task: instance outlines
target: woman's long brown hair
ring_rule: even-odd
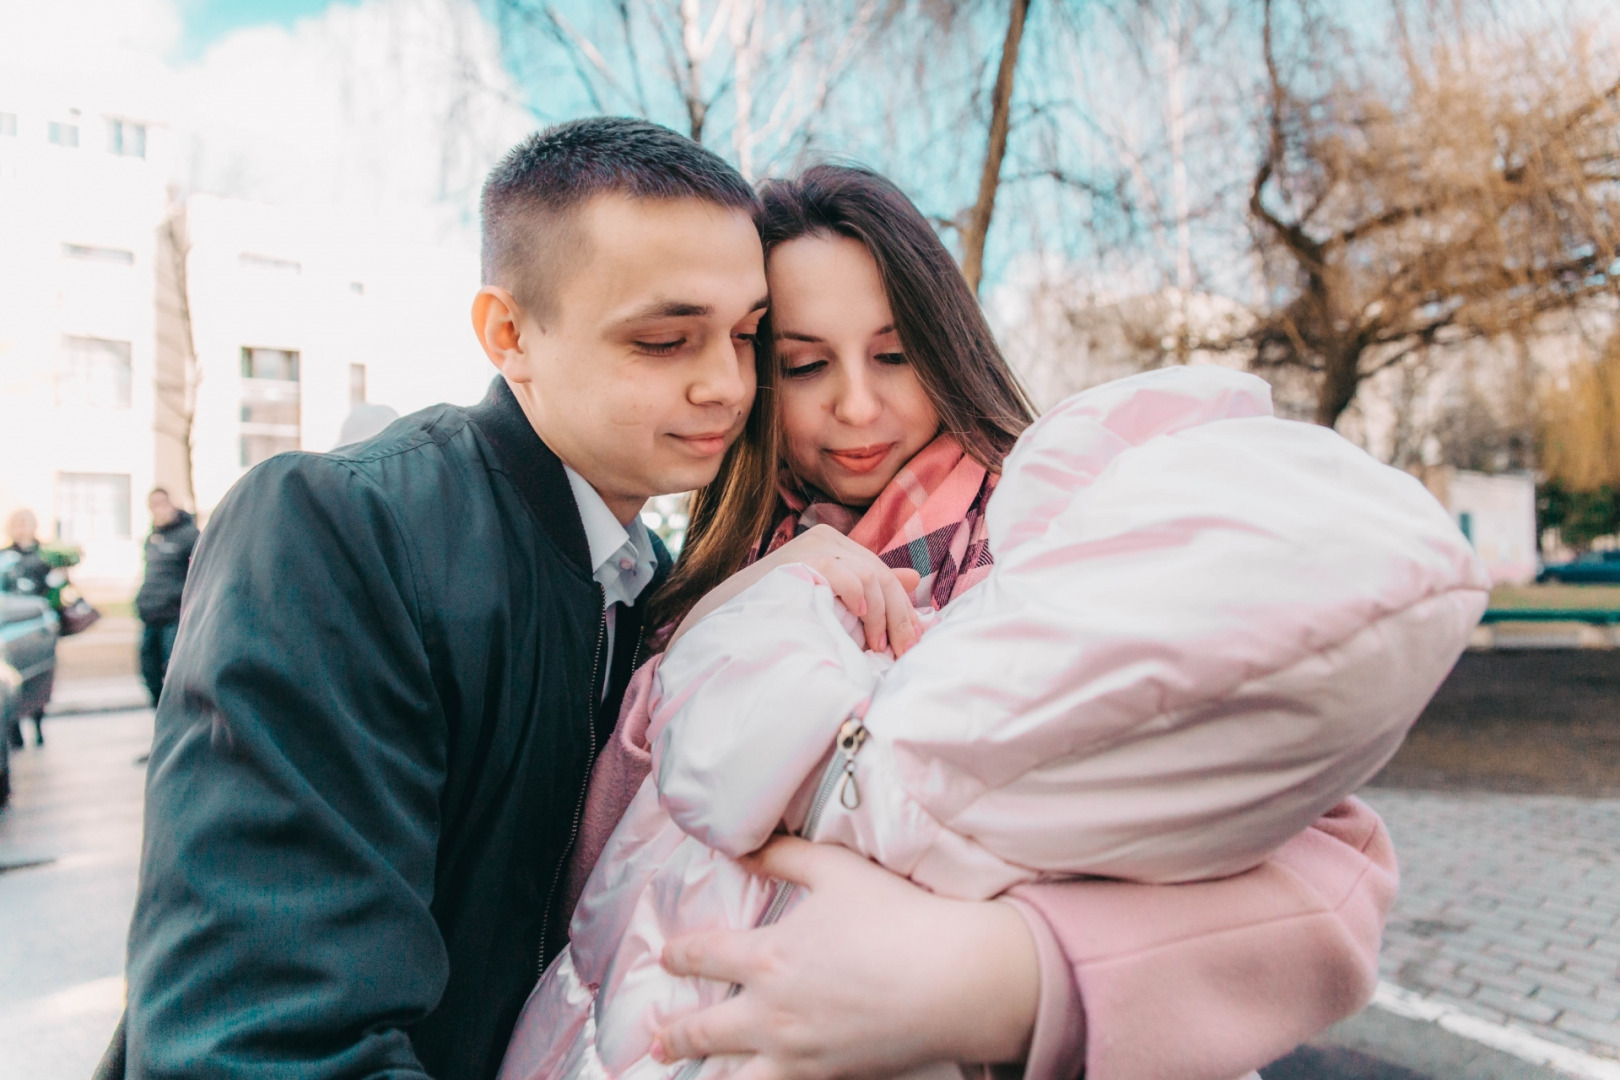
[[[890,181],[866,169],[818,164],[792,180],[771,180],[762,185],[761,235],[767,259],[775,246],[806,236],[843,236],[862,242],[877,264],[902,348],[941,421],[941,431],[953,434],[971,457],[994,470],[1035,415],[1029,400],[1003,357],[980,308],[953,258],[915,205]],[[758,392],[743,435],[728,453],[714,482],[693,493],[684,548],[676,570],[650,602],[650,625],[670,631],[702,596],[741,568],[775,523],[781,451],[775,397],[778,371],[768,316],[761,322],[756,353]]]

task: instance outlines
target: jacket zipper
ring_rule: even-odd
[[[826,807],[836,791],[841,806],[852,811],[860,807],[860,794],[855,775],[856,756],[870,735],[861,720],[853,717],[840,726],[835,745],[835,751],[817,786],[803,825],[796,834],[800,837],[812,841]],[[773,925],[784,915],[788,906],[799,891],[799,886],[789,882],[778,882],[766,909],[755,923],[755,929]],[[687,1060],[674,1075],[673,1080],[694,1080],[703,1067],[707,1058]],[[743,987],[733,982],[727,994],[728,998],[735,996]]]
[[[813,840],[826,806],[830,802],[836,788],[840,803],[845,809],[854,810],[860,806],[860,796],[855,774],[855,758],[868,737],[868,731],[859,719],[851,718],[840,727],[835,745],[835,752],[819,782],[802,827],[797,833],[802,839]],[[798,886],[783,881],[778,886],[764,913],[756,923],[756,928],[772,925],[780,919],[798,890]]]
[[[596,757],[595,716],[601,704],[600,674],[601,660],[607,629],[607,614],[604,589],[597,583],[596,593],[602,613],[593,655],[593,664],[587,699],[588,756],[584,779],[576,803],[569,838],[557,863],[551,884],[546,897],[537,957],[537,979],[543,977],[546,969],[545,957],[552,911],[561,876],[567,866],[579,833],[591,775]]]

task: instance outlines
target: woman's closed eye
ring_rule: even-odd
[[[782,371],[784,378],[803,378],[821,371],[827,367],[827,361],[819,359],[798,364],[794,364],[790,362],[785,362]]]
[[[878,362],[889,365],[903,365],[908,362],[905,354],[898,352],[887,352],[876,354],[875,358]]]

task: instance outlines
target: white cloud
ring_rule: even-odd
[[[420,240],[466,244],[474,233],[477,189],[493,160],[534,125],[516,102],[516,93],[500,62],[495,35],[470,0],[365,0],[358,4],[338,4],[289,28],[261,27],[234,32],[208,50],[197,64],[177,74],[183,113],[174,119],[191,136],[177,166],[187,188],[285,205],[337,209],[361,223]]]
[[[340,215],[357,226],[412,241],[467,247],[475,242],[477,193],[484,176],[499,155],[534,126],[500,60],[498,41],[473,0],[365,0],[337,3],[286,28],[267,24],[226,34],[193,63],[177,67],[165,61],[182,37],[181,6],[174,0],[0,0],[0,90],[28,110],[80,108],[143,117],[170,129],[174,178],[181,188]]]
[[[0,54],[36,56],[42,51],[52,54],[52,60],[61,63],[94,62],[107,52],[123,51],[160,56],[171,50],[180,39],[183,26],[175,0],[0,0]]]

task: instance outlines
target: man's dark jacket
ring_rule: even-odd
[[[136,613],[145,624],[175,623],[179,619],[182,595],[199,533],[193,515],[180,509],[167,525],[155,527],[145,541],[145,576],[135,599]]]
[[[281,454],[248,473],[216,511],[198,551],[150,758],[139,892],[129,940],[127,1016],[98,1076],[236,1078],[493,1078],[520,1008],[542,965],[566,940],[566,915],[550,911],[576,833],[592,757],[609,735],[641,635],[637,609],[619,612],[612,659],[603,650],[601,592],[590,574],[587,541],[563,468],[530,427],[503,381],[475,409],[439,406],[397,421],[378,437],[333,455]],[[605,703],[591,689],[610,662],[613,684]]]

